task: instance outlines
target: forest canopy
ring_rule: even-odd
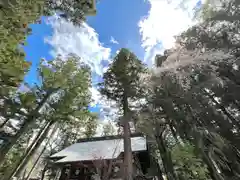
[[[117,113],[113,122],[102,125],[102,136],[117,134],[122,134],[124,141],[124,170],[123,179],[130,180],[137,177],[133,172],[131,141],[130,137],[132,133],[137,132],[142,134],[146,137],[151,159],[153,163],[148,172],[143,178],[157,176],[159,180],[166,178],[170,180],[236,180],[240,179],[240,77],[239,65],[240,61],[239,29],[240,25],[240,4],[238,0],[228,1],[209,0],[195,11],[195,17],[198,23],[176,36],[176,41],[174,47],[165,50],[163,54],[156,54],[154,66],[148,67],[131,49],[121,48],[112,58],[98,85],[98,89],[102,97],[115,103],[117,109]],[[31,67],[31,63],[25,60],[26,55],[22,48],[31,32],[30,24],[43,23],[38,20],[43,16],[48,16],[61,12],[59,16],[72,23],[76,26],[80,26],[86,20],[87,12],[91,5],[88,1],[62,1],[61,5],[54,1],[48,0],[29,1],[21,0],[17,1],[9,0],[0,3],[0,103],[0,180],[9,180],[15,177],[26,179],[30,178],[33,169],[37,169],[41,175],[41,180],[56,178],[57,168],[49,156],[75,143],[82,137],[88,138],[96,136],[99,125],[100,114],[92,112],[89,108],[91,101],[92,75],[90,67],[81,61],[81,57],[69,53],[65,60],[60,56],[55,57],[51,61],[41,60],[37,68],[38,83],[30,84],[23,79]]]

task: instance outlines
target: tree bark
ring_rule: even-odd
[[[220,134],[228,140],[237,147],[240,148],[239,141],[239,136],[233,133],[232,128],[233,130],[234,126],[239,130],[240,128],[240,124],[236,118],[229,113],[227,109],[222,104],[215,100],[215,96],[210,94],[209,92],[205,91],[204,90],[205,95],[213,102],[217,105],[215,106],[220,109],[222,113],[223,114],[229,119],[227,120],[220,120],[216,122],[220,128]]]
[[[55,91],[51,91],[53,92],[48,93],[41,101],[38,105],[27,117],[22,126],[15,136],[11,137],[9,142],[5,145],[4,146],[4,147],[0,149],[1,152],[0,157],[0,165],[2,164],[6,155],[13,146],[22,135],[27,132],[28,128],[33,124],[35,119],[38,117],[39,111],[47,101],[50,96]]]
[[[41,144],[43,142],[47,135],[50,130],[51,127],[54,122],[53,120],[52,122],[48,122],[44,127],[39,133],[32,144],[30,146],[28,149],[28,150],[21,159],[14,170],[12,172],[7,178],[4,179],[9,180],[14,176],[18,176],[22,171],[28,162],[29,160],[36,151]]]
[[[155,137],[156,139],[157,145],[160,152],[160,156],[161,156],[165,172],[168,179],[169,180],[177,180],[178,178],[175,173],[170,152],[168,151],[163,139],[162,138],[161,136],[157,136]]]
[[[232,123],[233,124],[237,127],[239,128],[240,127],[240,123],[239,125],[238,120],[235,119],[228,111],[225,107],[214,99],[215,98],[214,95],[212,95],[208,92],[204,90],[204,92],[206,95],[207,96],[211,99],[211,101],[215,103],[218,108],[220,108],[223,113],[224,114],[229,118]]]
[[[29,173],[28,172],[28,176],[24,179],[27,180],[30,178],[32,172],[36,166],[39,161],[39,160],[45,151],[53,134],[55,133],[55,127],[53,131],[52,129],[52,132],[47,141],[45,145],[39,155],[37,159],[34,163],[34,164],[31,169]],[[41,176],[41,180],[43,180],[45,175],[45,173],[47,169],[47,164],[45,164],[44,168],[43,168]]]
[[[37,164],[39,161],[39,160],[46,149],[45,147],[47,146],[45,146],[43,150],[41,152],[37,159],[34,163],[26,178],[24,176],[24,180],[28,180],[30,177]],[[44,177],[46,170],[46,165],[45,165],[41,174],[41,179],[43,180],[44,178]]]
[[[196,127],[194,127],[192,131],[193,133],[194,140],[193,141],[196,146],[200,152],[202,156],[203,161],[205,162],[208,167],[209,172],[210,170],[210,175],[213,180],[223,180],[223,179],[219,173],[218,172],[216,168],[213,163],[212,159],[207,155],[203,148],[204,147],[202,147],[198,145],[202,143],[199,143],[201,137],[196,133]]]
[[[25,121],[22,127],[17,133],[15,136],[8,138],[10,139],[8,143],[4,144],[4,145],[0,150],[1,154],[0,152],[0,164],[1,166],[3,162],[6,155],[9,151],[16,143],[17,141],[20,137],[22,135],[28,130],[28,126],[26,122]]]
[[[151,155],[150,156],[152,164],[151,165],[155,168],[157,172],[157,176],[158,180],[164,180],[163,175],[163,173],[159,165],[158,158],[155,157]]]
[[[10,119],[11,118],[6,118],[4,122],[0,125],[0,129],[4,127]]]
[[[39,180],[44,180],[45,174],[47,170],[46,165],[45,166],[41,173],[41,179]],[[25,179],[28,180],[28,179],[29,178]]]
[[[128,101],[127,95],[124,92],[123,107],[124,115],[123,122],[124,140],[124,180],[133,180],[133,173],[132,156],[131,139],[131,133],[129,123],[129,121]]]

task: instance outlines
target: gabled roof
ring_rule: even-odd
[[[115,138],[111,139],[101,140],[92,141],[88,141],[76,143],[51,156],[51,158],[62,158],[55,163],[58,163],[74,162],[83,161],[90,161],[102,159],[114,159],[118,157],[123,151],[124,153],[123,144],[123,138]],[[146,138],[141,136],[137,136],[139,137],[131,137],[131,141],[132,151],[134,152],[141,151],[145,151],[147,150],[146,143]]]

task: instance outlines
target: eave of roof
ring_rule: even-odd
[[[60,157],[63,157],[55,162],[57,163],[80,162],[85,161],[90,161],[102,159],[115,159],[122,153],[120,152],[124,152],[123,143],[123,138],[116,138],[116,136],[109,136],[114,139],[107,139],[105,138],[100,140],[99,138],[95,141],[88,141],[76,143],[51,156],[50,158],[53,159]],[[145,151],[147,150],[146,139],[145,137],[141,136],[137,136],[135,137],[131,137],[131,141],[132,149],[133,152]]]

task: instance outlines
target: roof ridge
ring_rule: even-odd
[[[98,137],[84,138],[78,139],[76,143],[88,142],[97,141],[107,140],[120,139],[124,137],[123,135],[113,135],[109,136],[102,136]],[[142,137],[145,136],[141,133],[133,133],[132,132],[131,137]]]

